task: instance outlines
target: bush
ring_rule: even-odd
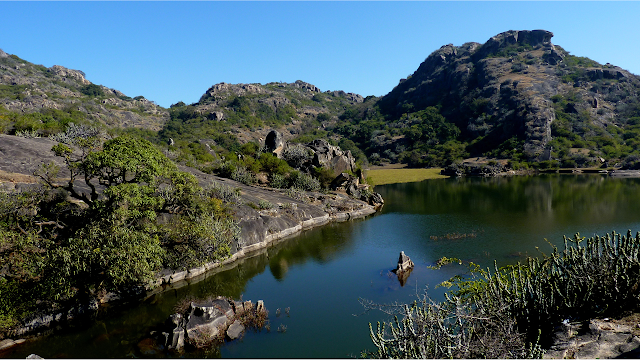
[[[302,165],[311,160],[311,154],[307,148],[301,145],[297,144],[290,144],[283,152],[283,159],[291,166],[299,169]]]
[[[322,167],[314,167],[313,172],[315,176],[318,180],[320,184],[321,188],[329,188],[329,187],[331,183],[335,178],[333,171],[330,169]]]
[[[317,179],[310,175],[296,171],[291,173],[289,180],[290,186],[297,189],[305,191],[316,191],[320,189],[320,183]]]
[[[247,185],[251,185],[255,183],[256,182],[255,175],[245,167],[239,166],[232,173],[230,177],[231,179],[242,183]]]
[[[270,177],[270,186],[274,188],[277,188],[284,189],[289,187],[289,183],[287,178],[284,176],[277,173],[273,173]]]
[[[76,125],[72,122],[67,125],[67,128],[64,132],[50,135],[48,136],[51,140],[70,145],[79,145],[80,141],[99,137],[103,135],[103,134],[99,128],[83,125]]]
[[[240,194],[240,188],[233,188],[227,185],[217,182],[212,182],[209,186],[204,189],[204,192],[207,196],[219,199],[226,203],[233,204],[239,204],[241,199]]]
[[[217,219],[206,214],[199,216],[175,219],[163,228],[165,235],[163,242],[167,250],[165,266],[174,269],[187,269],[199,266],[209,262],[221,260],[231,255],[231,245],[239,240],[240,230],[238,223],[231,219]]]
[[[274,174],[283,175],[289,172],[291,169],[287,162],[282,159],[280,159],[274,155],[270,153],[262,153],[259,158],[262,170],[270,174]]]
[[[86,95],[93,97],[103,96],[105,95],[103,90],[101,86],[93,84],[89,84],[80,88],[80,92]]]

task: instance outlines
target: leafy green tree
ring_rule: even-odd
[[[68,145],[60,143],[54,146],[51,150],[58,156],[64,157],[66,164],[70,171],[70,179],[67,184],[62,187],[74,197],[84,201],[88,204],[95,202],[99,197],[97,185],[101,185],[107,187],[127,183],[145,183],[152,186],[157,185],[160,180],[168,178],[171,172],[176,171],[176,166],[148,141],[128,136],[123,136],[105,142],[102,149],[98,151],[99,140],[95,138],[77,140],[81,150],[74,152]],[[75,181],[82,178],[91,191],[89,195],[78,192]],[[58,187],[49,176],[41,176],[51,187]]]

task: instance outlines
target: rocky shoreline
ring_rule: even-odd
[[[71,308],[61,309],[49,314],[41,314],[27,321],[23,326],[6,334],[12,338],[38,335],[94,313],[106,302],[125,301],[151,296],[156,293],[184,285],[222,270],[240,260],[249,257],[279,242],[296,235],[305,230],[335,222],[346,221],[375,213],[383,203],[378,203],[374,206],[350,196],[347,189],[330,192],[299,192],[292,194],[286,190],[246,185],[229,179],[207,174],[193,168],[181,167],[181,169],[194,175],[202,186],[214,183],[223,184],[233,189],[239,189],[241,201],[231,206],[233,216],[239,223],[241,234],[237,242],[231,244],[231,256],[220,262],[208,263],[196,268],[178,271],[169,269],[161,271],[155,281],[121,294],[107,293],[85,304],[76,304]],[[12,136],[0,135],[3,146],[0,150],[0,187],[10,191],[26,189],[36,185],[36,178],[31,175],[40,163],[52,161],[63,167],[61,160],[53,155],[50,150],[55,143],[47,138],[28,139]],[[3,346],[12,346],[18,344],[20,340],[3,341]],[[257,204],[270,204],[268,208],[263,208]]]
[[[156,279],[144,288],[132,289],[127,293],[120,294],[108,293],[86,304],[78,304],[73,308],[53,313],[40,315],[28,321],[21,327],[13,330],[7,335],[17,340],[6,339],[2,343],[3,348],[8,348],[23,342],[23,338],[36,337],[50,333],[56,328],[63,328],[64,324],[95,314],[103,304],[153,296],[158,293],[171,290],[205,278],[233,266],[237,261],[251,257],[280,242],[298,235],[303,231],[335,222],[341,222],[364,217],[373,214],[377,211],[376,207],[339,192],[327,194],[308,191],[303,199],[293,199],[286,195],[285,191],[245,185],[234,181],[207,174],[191,169],[200,182],[218,181],[240,189],[244,205],[233,207],[242,231],[240,241],[232,246],[233,254],[223,261],[208,263],[196,268],[180,271],[168,269],[163,270]],[[260,201],[267,201],[275,204],[274,209],[266,210],[257,210],[245,204]],[[12,183],[13,187],[20,188],[25,184]]]

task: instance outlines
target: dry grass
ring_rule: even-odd
[[[374,185],[381,185],[397,183],[416,182],[422,181],[428,179],[439,179],[449,177],[440,174],[441,168],[419,169],[399,168],[395,166],[393,167],[373,167],[367,171],[366,176]]]

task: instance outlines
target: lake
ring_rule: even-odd
[[[444,290],[435,285],[465,271],[464,267],[455,265],[433,270],[427,269],[443,256],[454,257],[486,267],[516,263],[528,256],[551,252],[551,244],[562,245],[562,236],[580,232],[583,237],[610,232],[640,231],[640,179],[620,179],[597,175],[563,175],[553,174],[530,177],[441,179],[376,187],[386,201],[381,213],[366,218],[313,229],[280,243],[260,254],[240,262],[234,267],[182,288],[152,296],[143,303],[129,308],[107,309],[105,316],[88,326],[81,326],[16,347],[4,356],[24,358],[33,352],[43,357],[121,358],[141,356],[137,344],[153,326],[165,320],[179,300],[189,296],[204,297],[219,295],[254,301],[263,299],[269,312],[270,331],[249,331],[240,339],[208,352],[186,353],[187,357],[311,358],[358,357],[363,349],[375,350],[369,336],[369,323],[389,320],[388,314],[374,310],[365,312],[362,301],[384,304],[411,302],[428,290],[431,297],[441,299]],[[395,268],[400,251],[404,251],[416,265],[403,286],[390,270]],[[286,326],[286,333],[275,330]]]

